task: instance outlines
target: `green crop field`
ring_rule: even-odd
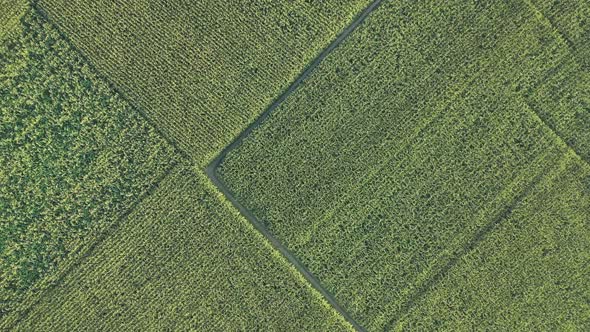
[[[531,189],[526,197],[512,207],[511,213],[475,247],[458,260],[415,308],[400,320],[399,325],[409,330],[469,330],[475,327],[486,327],[491,330],[534,330],[538,331],[585,330],[590,326],[589,298],[590,280],[587,276],[590,272],[590,235],[588,231],[588,222],[590,215],[590,167],[570,151],[557,166],[548,171],[544,178]]]
[[[154,185],[177,160],[174,149],[161,138],[130,105],[93,74],[74,51],[60,39],[59,34],[34,13],[27,11],[20,18],[21,25],[12,27],[11,37],[2,44],[0,74],[2,78],[0,106],[2,110],[0,132],[0,162],[3,166],[0,175],[0,271],[0,312],[7,313],[19,304],[19,299],[40,291],[58,275],[61,268],[85,250],[85,245],[89,244]]]
[[[166,331],[181,330],[246,331],[271,329],[284,330],[294,328],[310,331],[351,331],[350,326],[312,290],[307,287],[298,273],[283,260],[238,214],[230,210],[228,205],[208,184],[206,179],[185,165],[178,165],[151,196],[146,199],[123,221],[120,229],[100,245],[95,252],[64,278],[60,286],[49,291],[17,326],[17,331],[60,331],[111,330]]]
[[[67,26],[56,26],[36,3],[2,2],[1,96],[2,116],[2,166],[0,193],[1,312],[0,325],[3,329],[40,330],[103,329],[203,329],[245,330],[268,327],[279,329],[296,326],[309,330],[350,330],[350,326],[272,247],[213,190],[200,173],[178,165],[204,158],[173,147],[194,144],[174,137],[169,141],[167,127],[154,125],[166,118],[143,108],[140,100],[128,98],[124,82],[105,75],[107,62],[85,49],[73,35],[64,35]],[[301,55],[271,74],[283,86],[305,66],[305,62],[327,43],[337,31],[316,28],[312,33],[317,40],[308,47],[300,46]],[[322,11],[309,6],[293,6],[289,11],[313,13],[325,24],[332,19],[342,28],[354,15],[359,4]],[[289,50],[287,45],[281,49],[259,48],[257,61],[272,61]],[[285,21],[273,38],[286,38],[292,29],[280,10],[265,17]],[[231,120],[208,108],[209,114],[227,122],[226,128],[248,125],[246,116]],[[226,81],[213,72],[206,84],[238,84],[237,80]],[[187,130],[198,135],[215,135],[218,127]],[[147,75],[160,74],[157,80],[166,81],[168,72],[142,68]],[[207,24],[198,20],[178,29],[204,28]],[[204,83],[195,78],[181,89],[202,84],[194,90],[204,90]],[[221,34],[237,38],[232,31],[222,31],[208,38],[224,40]],[[263,110],[261,106],[245,110],[251,118]],[[233,75],[256,76],[250,70],[238,69]],[[153,52],[151,40],[136,51]],[[118,255],[110,256],[113,242],[119,246]],[[214,149],[205,136],[201,136],[200,143]],[[168,285],[169,293],[160,292],[163,281]],[[238,22],[237,30],[247,27],[249,22]],[[76,273],[81,276],[76,284],[69,282]],[[166,305],[167,319],[162,319],[162,305]],[[176,69],[175,75],[185,74],[187,68]],[[98,272],[86,273],[88,263]],[[60,305],[52,302],[48,311],[45,301],[58,301]],[[168,238],[168,245],[162,246],[163,237]],[[176,276],[175,282],[163,275]],[[265,10],[278,10],[269,4]],[[159,27],[154,27],[152,33],[160,33]],[[106,256],[102,253],[106,245],[109,249]],[[113,274],[115,263],[120,274]],[[105,1],[102,13],[110,6]],[[226,115],[237,114],[230,109]]]
[[[331,1],[271,1],[267,0],[245,1],[187,1],[183,0],[161,1],[94,1],[91,6],[82,0],[42,0],[39,5],[64,31],[86,56],[126,94],[139,105],[180,148],[202,166],[258,116],[273,99],[294,80],[306,63],[313,59],[357,13],[368,4],[369,0]]]
[[[230,152],[218,171],[231,192],[310,269],[352,316],[370,331],[391,327],[412,308],[444,272],[469,251],[479,249],[478,239],[512,216],[512,211],[563,157],[569,147],[539,118],[550,118],[570,137],[580,138],[569,143],[583,155],[587,155],[583,139],[590,131],[587,110],[564,107],[571,114],[535,113],[535,109],[554,110],[555,94],[539,92],[551,86],[546,81],[568,78],[588,89],[588,81],[572,76],[572,68],[579,69],[564,38],[534,12],[536,8],[522,1],[498,1],[480,5],[456,1],[391,2],[382,5],[363,26],[326,60],[314,74],[235,150]],[[574,308],[583,312],[590,290],[587,283],[577,299],[565,292],[554,298],[554,306],[571,301]],[[579,197],[580,209],[570,216],[580,223],[590,217],[583,195]],[[585,116],[573,126],[567,125],[573,111]],[[572,258],[571,273],[587,267]],[[571,89],[571,94],[582,101],[590,95]],[[580,250],[589,244],[587,236],[573,247]],[[571,324],[583,324],[583,318],[573,314]],[[494,324],[494,319],[480,321],[482,327]],[[574,281],[564,280],[565,285],[575,287]],[[442,315],[435,318],[443,322],[447,317]],[[535,108],[527,104],[534,99]],[[544,316],[552,321],[558,317]]]
[[[590,331],[590,3],[583,0],[491,0],[487,1],[383,0],[128,1],[0,0],[0,331]]]

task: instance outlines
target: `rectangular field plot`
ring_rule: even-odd
[[[571,153],[536,186],[527,197],[513,207],[512,211],[501,224],[484,238],[476,249],[464,256],[432,289],[396,327],[402,330],[448,330],[457,331],[480,330],[509,331],[526,330],[549,331],[590,330],[590,278],[590,235],[588,223],[590,219],[590,166]]]
[[[495,1],[468,3],[461,1],[394,1],[384,3],[372,16],[319,66],[318,70],[236,149],[230,152],[218,170],[221,179],[244,205],[303,262],[353,318],[369,330],[381,330],[400,318],[418,295],[446,266],[464,252],[473,237],[500,221],[565,154],[568,147],[539,118],[527,102],[525,92],[537,90],[548,74],[560,66],[568,56],[567,44],[551,26],[543,23],[530,5],[521,1]]]
[[[136,103],[147,112],[152,120],[182,149],[203,166],[263,111],[296,77],[313,58],[363,9],[369,4],[370,0],[290,1],[220,1],[216,0],[198,1],[177,0],[159,1],[126,1],[40,0],[39,5],[102,72]]]
[[[178,165],[158,188],[131,213],[118,230],[109,237],[57,286],[45,295],[42,299],[16,327],[15,331],[86,331],[90,330],[113,331],[125,330],[146,331],[353,331],[351,326],[346,323],[265,240],[256,230],[224,201],[203,175],[184,165]]]

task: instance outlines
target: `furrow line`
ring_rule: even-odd
[[[123,213],[110,225],[96,234],[96,239],[87,245],[83,245],[74,252],[70,253],[72,258],[68,263],[64,264],[64,268],[57,272],[57,276],[55,280],[50,283],[41,293],[45,293],[62,283],[65,277],[82,264],[86,258],[90,256],[106,238],[118,230],[123,220],[127,218],[144,200],[155,192],[163,181],[174,171],[176,167],[183,163],[178,161],[173,161],[169,166],[143,194]],[[11,330],[27,317],[31,311],[41,300],[43,297],[37,294],[29,304],[22,311],[18,313],[18,317],[3,327],[7,330]]]

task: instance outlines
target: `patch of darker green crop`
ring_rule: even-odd
[[[124,214],[166,171],[174,161],[174,151],[134,109],[95,74],[84,60],[62,37],[53,27],[29,9],[13,20],[19,23],[8,27],[0,47],[0,313],[7,313],[27,293],[43,287],[66,260],[76,254],[84,243],[92,243],[94,237]]]

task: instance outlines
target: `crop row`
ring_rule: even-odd
[[[22,300],[38,293],[55,278],[65,262],[76,259],[77,252],[118,219],[176,162],[175,152],[137,112],[93,73],[74,50],[62,39],[55,29],[31,10],[24,10],[16,19],[19,23],[0,45],[0,107],[2,111],[0,125],[0,221],[0,316],[4,318],[18,308]]]
[[[590,167],[570,151],[555,169],[551,170],[546,178],[538,184],[526,198],[514,207],[512,213],[495,229],[486,236],[476,249],[466,255],[430,291],[427,297],[399,322],[400,330],[471,330],[476,329],[499,330],[541,330],[546,331],[590,329],[589,311],[587,302],[590,297],[590,256],[590,233],[587,228],[590,217]]]
[[[15,28],[18,24],[19,18],[26,9],[26,2],[21,0],[3,0],[0,3],[1,12],[0,10],[0,40],[5,40],[3,39],[9,38],[8,34],[14,32]]]
[[[55,21],[101,72],[107,76],[134,102],[138,104],[163,131],[197,162],[203,166],[264,110],[270,103],[335,36],[359,12],[368,4],[369,0],[315,2],[305,1],[207,1],[189,2],[185,1],[135,2],[42,0],[39,6]]]
[[[219,172],[222,179],[241,202],[257,216],[309,269],[353,317],[369,330],[379,330],[392,326],[446,267],[470,247],[470,240],[502,220],[546,171],[557,164],[568,148],[536,115],[525,99],[525,92],[535,90],[544,83],[546,75],[561,66],[568,56],[567,43],[556,34],[551,26],[543,23],[529,5],[522,1],[490,1],[482,3],[423,1],[394,1],[385,3],[319,67],[316,71],[266,122],[249,136],[240,147],[229,153]]]
[[[22,331],[140,330],[145,331],[292,331],[353,331],[350,327],[265,240],[253,227],[228,205],[204,176],[184,165],[178,165],[160,185],[156,191],[148,197],[121,223],[121,227],[109,237],[52,291],[42,298],[15,330]]]

